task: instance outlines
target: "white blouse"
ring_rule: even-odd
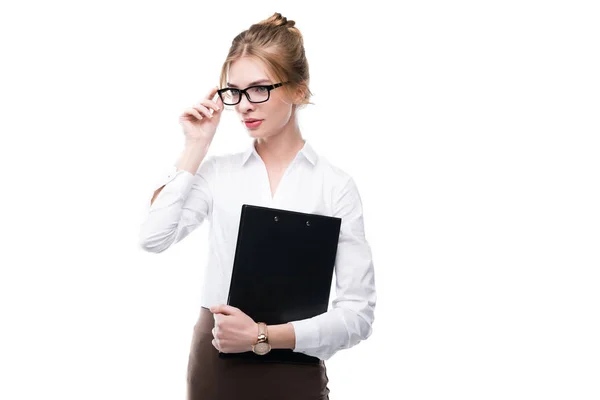
[[[307,140],[285,171],[272,198],[266,166],[256,150],[255,139],[245,152],[214,156],[206,156],[195,175],[185,170],[176,171],[174,165],[165,179],[154,189],[165,186],[151,206],[148,202],[148,212],[140,230],[140,247],[146,251],[160,253],[183,239],[206,220],[210,222],[208,263],[200,303],[205,307],[227,303],[242,203],[338,217],[342,218],[339,240],[335,263],[336,292],[329,310],[323,314],[304,320],[290,321],[295,329],[296,343],[294,351],[317,357],[325,361],[339,350],[352,347],[371,335],[376,301],[376,294],[371,250],[365,236],[361,198],[354,180],[346,173],[315,152]]]

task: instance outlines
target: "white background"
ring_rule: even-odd
[[[599,14],[591,1],[518,1],[318,2],[121,1],[6,2],[0,8],[0,134],[2,250],[0,285],[0,399],[184,399],[187,362],[192,330],[198,314],[208,226],[204,225],[179,244],[159,255],[142,252],[137,243],[138,230],[157,179],[178,158],[184,142],[177,116],[217,84],[220,68],[234,35],[277,11],[296,22],[304,37],[315,104],[300,112],[301,131],[317,150],[354,177],[363,200],[366,234],[373,251],[378,297],[373,336],[352,349],[341,351],[327,362],[331,399],[600,399],[600,268]],[[245,149],[250,139],[232,112],[224,116],[210,151],[217,154]]]

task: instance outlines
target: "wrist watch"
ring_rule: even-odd
[[[267,326],[264,322],[258,322],[258,338],[256,344],[252,345],[252,350],[255,354],[262,355],[266,354],[271,351],[271,346],[268,341],[268,337]]]

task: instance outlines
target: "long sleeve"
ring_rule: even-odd
[[[212,203],[211,184],[214,173],[214,157],[206,157],[194,176],[187,170],[176,171],[175,167],[171,167],[171,172],[157,185],[156,189],[166,185],[150,206],[149,202],[147,216],[141,226],[139,234],[139,244],[141,248],[149,252],[160,253],[183,239],[202,224],[206,218],[212,214]]]
[[[376,292],[371,249],[365,237],[362,204],[354,179],[350,178],[335,197],[334,204],[334,216],[342,218],[338,247],[335,264],[336,288],[336,296],[332,302],[332,306],[327,312],[311,318],[291,322],[295,329],[296,343],[294,351],[317,357],[323,360],[331,358],[337,351],[354,346],[371,335],[376,301]]]

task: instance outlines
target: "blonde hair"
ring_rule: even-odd
[[[302,90],[303,96],[297,108],[302,108],[307,104],[311,104],[310,99],[312,94],[309,88],[309,68],[305,53],[302,34],[295,26],[295,21],[290,20],[275,12],[272,16],[253,25],[236,36],[233,40],[226,59],[222,66],[220,78],[220,88],[226,87],[227,73],[231,64],[240,58],[249,57],[262,61],[267,67],[272,76],[279,82],[290,82],[277,90],[285,90],[291,98],[295,98],[295,94],[298,89]]]

